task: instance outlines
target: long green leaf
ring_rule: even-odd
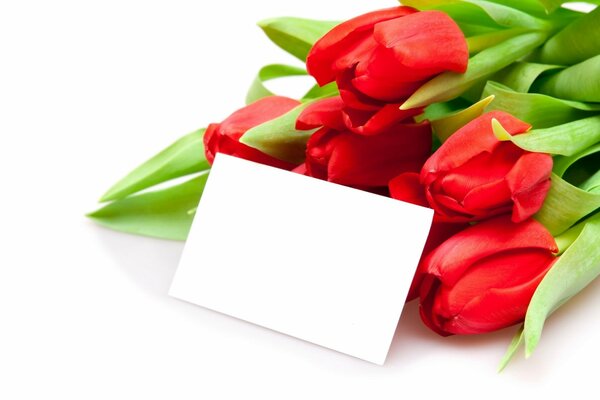
[[[592,193],[599,193],[600,191],[600,169],[597,171],[580,185],[581,189],[585,190]]]
[[[578,102],[574,102],[555,98],[545,95],[534,93],[523,93],[517,92],[503,85],[492,81],[488,81],[483,91],[483,97],[493,95],[496,99],[487,107],[486,111],[499,110],[507,112],[522,120],[527,122],[532,125],[535,129],[553,127],[600,113],[600,104],[594,104]]]
[[[547,64],[573,65],[600,54],[600,8],[597,8],[568,25],[562,30],[548,40],[542,47],[539,56],[541,62]]]
[[[600,53],[596,56],[588,59],[578,64],[574,65],[546,78],[541,79],[535,90],[551,96],[571,100],[593,102],[600,102]]]
[[[564,180],[556,174],[552,174],[552,184],[541,209],[534,217],[540,222],[555,236],[561,234],[571,227],[577,222],[600,208],[600,193],[591,193],[572,185]]]
[[[304,62],[307,55],[314,43],[326,33],[339,23],[338,21],[322,21],[291,17],[281,17],[263,20],[258,23],[266,35],[277,45],[284,50]]]
[[[498,121],[494,120],[492,122],[494,133],[500,140],[510,140],[518,146],[529,151],[562,155],[569,156],[576,154],[597,143],[600,142],[600,115],[595,116],[544,129],[535,129],[526,134],[511,136],[502,126]]]
[[[509,27],[521,27],[535,29],[544,29],[549,28],[550,25],[545,21],[529,14],[503,4],[480,0],[465,0],[465,2],[473,4],[481,8],[498,24]]]
[[[600,235],[600,214],[585,221],[585,226],[575,241],[560,257],[547,274],[538,287],[533,296],[526,315],[524,327],[524,334],[526,357],[531,355],[539,342],[545,321],[550,314],[594,280],[600,273],[600,247],[597,242]]]
[[[524,33],[527,31],[522,28],[512,28],[510,29],[506,29],[496,30],[468,37],[466,39],[469,51],[471,56],[485,49],[496,45],[506,40]]]
[[[402,105],[400,109],[408,109],[425,106],[432,103],[446,101],[458,96],[475,84],[528,54],[545,40],[546,34],[542,32],[533,32],[509,39],[502,43],[482,51],[470,59],[467,72],[463,74],[451,72],[442,73],[422,86]]]
[[[488,1],[480,0],[448,1],[446,0],[402,0],[402,4],[412,6],[421,9],[434,9],[442,11],[446,13],[451,17],[460,25],[465,22],[475,24],[500,27],[516,27],[536,29],[544,29],[548,27],[547,22],[519,9],[502,4]]]
[[[208,171],[201,175],[181,184],[161,190],[136,195],[115,201],[88,215],[87,216],[99,224],[115,230],[140,235],[155,237],[164,239],[181,240],[186,240],[193,218],[193,212],[197,206],[205,185],[208,175]]]
[[[172,179],[208,169],[210,167],[205,157],[203,141],[203,137],[205,129],[200,129],[182,137],[168,147],[145,162],[136,168],[110,188],[100,199],[101,202],[111,201],[124,198],[132,194],[155,185]]]
[[[301,131],[295,128],[297,119],[301,112],[311,103],[307,102],[293,109],[287,113],[281,116],[250,129],[240,138],[240,142],[259,150],[278,159],[290,162],[298,165],[304,161],[307,141],[316,130]]]
[[[558,156],[554,158],[554,162],[553,169],[554,173],[562,177],[568,169],[570,167],[575,163],[580,160],[590,155],[600,152],[600,143],[595,145],[587,148],[583,151],[574,155],[570,156]],[[588,188],[580,187],[584,190],[589,191]],[[600,165],[598,167],[600,170]]]
[[[543,64],[524,62],[516,62],[503,70],[493,77],[493,80],[505,85],[518,92],[528,93],[532,85],[540,75],[547,71],[561,69],[562,67],[554,65]]]
[[[264,97],[275,95],[264,85],[266,81],[279,78],[294,76],[302,76],[307,75],[306,69],[298,67],[280,64],[272,64],[262,67],[259,71],[256,77],[252,83],[246,95],[246,104],[249,104]]]
[[[523,332],[525,326],[521,325],[513,337],[506,352],[500,362],[498,368],[498,372],[500,372],[505,369],[505,368],[514,356],[515,356],[516,352],[523,342]]]

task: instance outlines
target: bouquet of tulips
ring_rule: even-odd
[[[88,216],[103,225],[125,232],[185,241],[216,152],[220,152],[434,209],[436,215],[407,300],[418,299],[422,321],[439,335],[480,334],[515,325],[520,326],[501,364],[503,368],[523,342],[527,357],[537,347],[546,317],[600,275],[600,9],[589,3],[584,11],[565,8],[560,0],[407,0],[391,8],[374,11],[341,23],[285,17],[266,20],[258,24],[273,42],[305,63],[305,67],[269,64],[260,70],[247,95],[247,105],[222,121],[184,136],[116,183],[100,200],[106,205]],[[309,74],[316,82],[300,100],[276,95],[264,85],[270,79]],[[190,179],[156,189],[156,185],[186,176]]]

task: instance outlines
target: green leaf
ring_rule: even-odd
[[[518,146],[528,151],[555,154],[569,156],[576,154],[584,150],[590,146],[600,142],[600,115],[595,116],[544,129],[535,129],[526,134],[517,135],[511,136],[502,126],[497,120],[492,120],[492,126],[494,130],[494,134],[501,140],[509,140]]]
[[[572,65],[579,63],[599,54],[600,54],[600,7],[574,21],[549,39],[542,47],[539,56],[540,62],[548,64]]]
[[[553,172],[562,177],[563,177],[568,168],[572,166],[576,162],[592,154],[600,152],[600,143],[596,144],[596,145],[589,147],[581,152],[571,156],[558,156],[554,158]],[[587,188],[581,187],[584,190],[588,190]]]
[[[314,43],[340,22],[336,21],[324,21],[290,17],[280,17],[264,20],[258,23],[264,32],[276,45],[304,62],[310,50]]]
[[[402,4],[418,8],[422,10],[429,9],[434,9],[442,11],[447,14],[460,25],[464,23],[481,25],[499,27],[523,27],[535,29],[544,29],[548,27],[547,22],[533,16],[518,9],[507,6],[503,4],[480,0],[449,1],[447,0],[403,0]]]
[[[302,104],[281,116],[250,129],[240,138],[240,142],[257,149],[264,153],[281,160],[296,164],[300,164],[304,161],[307,141],[316,130],[301,131],[295,128],[297,118],[300,114],[311,102]]]
[[[493,96],[489,96],[467,108],[444,117],[431,121],[431,125],[434,132],[438,138],[442,143],[461,127],[483,114],[484,110],[493,100]]]
[[[264,82],[274,79],[293,76],[303,76],[307,75],[306,69],[298,67],[280,64],[273,64],[262,67],[248,90],[246,97],[246,105],[262,98],[274,95],[270,90],[265,87]]]
[[[101,198],[100,202],[112,201],[124,198],[132,194],[155,185],[172,179],[208,169],[210,167],[205,157],[203,138],[205,129],[203,128],[188,134],[182,137],[168,147],[145,162],[136,168],[110,188]]]
[[[502,4],[480,0],[465,0],[465,2],[473,4],[483,9],[494,21],[500,25],[510,27],[523,27],[535,29],[545,29],[549,27],[549,24],[545,21],[538,18],[534,17],[528,13],[519,10]]]
[[[463,74],[452,72],[443,73],[432,79],[419,88],[411,97],[402,104],[401,109],[408,109],[425,106],[432,103],[446,101],[457,97],[474,85],[528,54],[545,40],[546,36],[543,32],[532,32],[509,39],[493,47],[484,50],[470,58],[467,72]]]
[[[545,321],[549,315],[594,280],[600,273],[600,247],[597,240],[600,236],[600,213],[585,222],[580,234],[570,247],[562,254],[544,278],[533,295],[525,319],[524,334],[526,357],[531,355],[539,342]]]
[[[554,173],[552,175],[552,184],[541,209],[534,217],[540,222],[555,236],[564,232],[580,220],[594,212],[600,207],[600,193],[591,193],[572,185]]]
[[[524,327],[522,324],[513,337],[505,354],[499,364],[498,368],[498,372],[500,372],[505,369],[505,368],[514,356],[519,348],[523,341],[523,333]]]
[[[173,240],[186,240],[193,219],[193,215],[203,191],[208,175],[208,170],[201,175],[181,184],[161,190],[139,194],[112,202],[98,210],[86,215],[99,224],[114,230],[135,234]]]
[[[591,176],[580,185],[580,188],[589,192],[594,193],[599,193],[600,191],[600,170],[598,170]]]
[[[510,38],[517,36],[526,32],[526,30],[522,28],[513,28],[511,29],[507,29],[495,30],[491,32],[487,32],[473,36],[467,37],[466,39],[469,51],[471,56],[485,49],[496,45]]]
[[[492,2],[501,4],[524,12],[528,14],[534,15],[539,17],[543,17],[548,16],[544,8],[538,0],[489,0]]]
[[[527,93],[537,78],[543,73],[551,70],[562,69],[561,66],[523,62],[516,62],[511,65],[494,76],[494,80],[509,87],[518,92]]]
[[[323,86],[315,85],[302,97],[301,101],[308,101],[322,98],[331,97],[339,95],[339,91],[336,82],[332,82]]]
[[[483,91],[483,96],[495,95],[495,100],[487,107],[486,111],[497,110],[508,112],[518,118],[531,124],[535,129],[542,128],[546,128],[567,123],[577,119],[581,119],[600,113],[600,104],[591,104],[579,102],[574,102],[555,98],[545,95],[534,93],[524,93],[516,92],[508,87],[492,81],[488,81]]]
[[[575,101],[600,102],[600,54],[580,63],[567,68],[553,75],[540,78],[539,84],[534,85],[533,90],[556,97]]]

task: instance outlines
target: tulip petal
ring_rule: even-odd
[[[441,184],[441,190],[446,194],[461,201],[474,190],[484,185],[503,179],[512,168],[519,158],[523,151],[510,143],[497,143],[492,150],[492,152],[484,152],[475,156],[467,162],[453,169],[439,179]]]
[[[508,216],[501,216],[477,224],[462,231],[447,240],[431,253],[425,261],[428,273],[438,277],[447,285],[453,286],[465,273],[471,266],[479,260],[502,251],[524,248],[539,248],[554,252],[558,251],[554,238],[540,222],[530,219],[518,224],[513,223]]]
[[[455,316],[463,312],[472,300],[483,295],[492,289],[515,289],[539,276],[541,271],[545,272],[548,268],[549,264],[556,257],[545,249],[523,248],[500,251],[490,256],[480,259],[469,268],[454,285],[443,288],[438,295],[442,300],[447,317]],[[533,290],[528,294],[531,298]]]
[[[420,124],[398,124],[387,130],[376,135],[368,136],[360,135],[349,132],[340,133],[331,141],[332,150],[328,166],[328,180],[337,183],[352,186],[361,186],[365,187],[382,186],[387,187],[388,182],[394,177],[403,172],[418,171],[429,154],[431,147],[431,136],[429,123]]]
[[[453,198],[444,194],[436,193],[432,194],[429,190],[426,194],[429,203],[435,211],[435,215],[441,220],[445,221],[462,222],[469,222],[474,217],[466,211],[463,205]]]
[[[303,130],[308,130],[324,126],[330,128],[338,130],[344,130],[345,126],[342,116],[342,111],[344,107],[344,103],[340,97],[333,97],[315,101],[307,106],[298,117],[296,124],[296,129]]]
[[[540,209],[547,194],[550,187],[550,178],[553,164],[552,157],[547,154],[535,153],[526,153],[515,164],[513,168],[506,176],[506,182],[510,190],[514,204],[512,215],[513,222],[520,222],[532,216]]]
[[[423,262],[427,255],[443,242],[455,234],[468,227],[468,224],[458,223],[451,223],[441,222],[434,218],[426,243],[424,247],[420,261],[410,286],[406,301],[410,301],[418,297],[420,293],[423,280],[427,276],[425,266]],[[404,175],[408,175],[411,173],[403,174]]]
[[[334,80],[338,71],[334,64],[338,58],[346,53],[348,48],[354,47],[365,38],[365,33],[370,37],[370,32],[376,23],[404,16],[416,12],[414,8],[400,6],[367,13],[344,22],[336,26],[315,43],[307,57],[307,70],[317,81],[321,86]]]
[[[438,11],[423,11],[415,14],[408,15],[400,19],[394,19],[376,24],[374,28],[374,39],[387,48],[392,48],[397,56],[405,66],[417,69],[430,69],[438,72],[451,71],[462,73],[466,71],[469,56],[467,45],[462,32],[456,23],[445,13]],[[443,43],[443,45],[430,45],[433,43]]]
[[[390,181],[389,184],[390,194],[392,198],[418,205],[428,207],[429,205],[425,196],[424,188],[421,185],[419,181],[419,174],[414,172],[407,172],[399,175]]]
[[[398,104],[386,104],[375,112],[356,110],[346,106],[343,112],[343,119],[346,127],[355,133],[365,135],[375,135],[390,128],[392,126],[403,121],[410,122],[413,117],[422,113],[422,109],[415,109],[403,111],[398,109]]]
[[[427,184],[434,180],[436,173],[453,169],[465,163],[472,158],[483,152],[490,151],[498,144],[498,140],[494,134],[491,123],[493,119],[500,121],[505,129],[513,135],[527,131],[529,129],[529,125],[504,112],[498,111],[493,111],[485,114],[480,117],[473,120],[453,134],[429,159],[424,166],[421,175],[422,182]]]
[[[498,180],[484,184],[473,189],[466,195],[463,201],[463,205],[468,212],[475,216],[483,218],[494,216],[512,210],[511,193],[505,179],[498,179]]]
[[[338,75],[337,80],[340,95],[347,107],[358,110],[375,112],[385,104],[367,96],[356,89],[353,84],[354,74],[354,68],[343,71],[343,72]]]

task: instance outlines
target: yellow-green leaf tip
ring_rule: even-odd
[[[497,119],[493,118],[491,122],[492,126],[493,132],[497,139],[501,141],[509,141],[513,138],[512,137],[508,131],[506,131],[502,125]]]

